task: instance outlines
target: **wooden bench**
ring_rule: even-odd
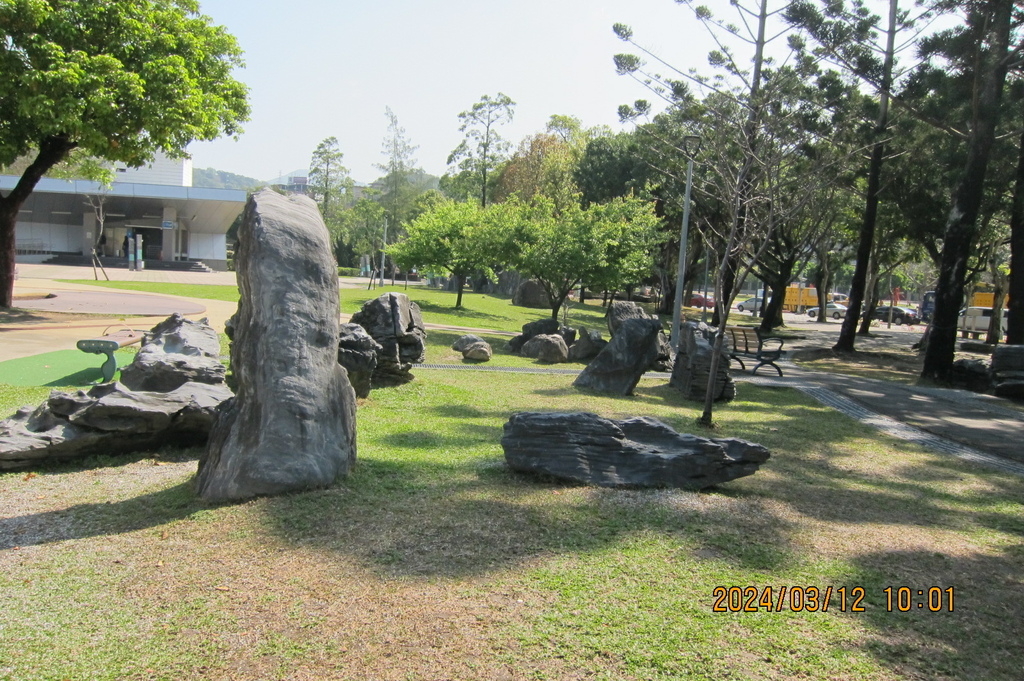
[[[131,329],[123,329],[109,334],[105,333],[101,336],[96,338],[79,340],[76,347],[83,352],[98,354],[105,354],[107,358],[101,367],[104,382],[111,381],[117,368],[117,364],[114,354],[116,350],[142,341],[145,332]]]
[[[758,364],[753,369],[752,374],[756,374],[757,369],[765,365],[769,365],[776,369],[780,377],[784,374],[775,362],[781,358],[784,341],[778,338],[763,338],[759,329],[748,327],[726,327],[726,331],[731,342],[729,357],[740,364],[741,368],[745,370],[743,358],[758,360]],[[778,346],[769,348],[766,344]]]

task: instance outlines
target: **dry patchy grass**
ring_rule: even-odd
[[[0,622],[0,678],[255,679],[721,679],[1018,679],[1024,629],[1017,608],[1023,596],[1024,482],[888,439],[791,391],[741,385],[741,399],[718,410],[719,436],[737,436],[767,444],[774,456],[757,474],[702,493],[591,489],[512,474],[501,464],[501,425],[516,409],[588,410],[614,417],[648,414],[689,432],[699,411],[660,381],[644,380],[633,399],[598,396],[573,390],[568,377],[422,372],[411,385],[375,391],[359,410],[359,464],[351,477],[331,489],[215,507],[193,499],[189,485],[198,452],[175,450],[0,476],[0,586],[7,595]],[[711,613],[716,586],[864,586],[864,613],[814,612]],[[955,612],[886,612],[883,587],[956,587]]]

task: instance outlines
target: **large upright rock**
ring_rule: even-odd
[[[630,395],[642,376],[655,361],[659,355],[663,335],[660,320],[648,318],[631,318],[624,321],[609,344],[605,346],[576,379],[573,385],[598,391]]]
[[[169,392],[178,388],[187,382],[205,383],[213,385],[225,383],[226,368],[220,361],[220,342],[216,332],[205,319],[197,321],[187,319],[177,312],[155,326],[146,334],[141,348],[132,363],[122,368],[120,382],[131,390]]]
[[[513,470],[543,474],[582,483],[608,487],[667,487],[697,490],[752,474],[770,457],[769,452],[764,446],[737,439],[707,439],[677,432],[664,423],[650,417],[637,417],[620,421],[612,421],[590,413],[545,413],[528,412],[514,414],[505,425],[501,443],[509,466]]]
[[[425,360],[425,342],[426,334],[419,306],[402,293],[385,293],[375,299],[367,301],[357,313],[352,316],[351,322],[361,325],[381,347],[372,380],[374,386],[398,385],[411,381],[414,377],[410,372],[412,365]]]
[[[712,359],[714,354],[714,337],[710,327],[703,323],[687,322],[681,326],[678,351],[669,385],[680,391],[688,399],[700,401],[705,400]],[[735,384],[729,372],[729,354],[724,346],[719,361],[714,390],[714,400],[719,401],[730,401],[736,396]]]
[[[231,361],[237,384],[237,397],[222,406],[195,479],[198,495],[208,500],[232,500],[326,486],[348,472],[356,457],[355,395],[345,370],[338,364],[339,304],[336,264],[331,252],[327,231],[315,202],[305,196],[284,196],[266,189],[249,198],[240,228],[236,264],[240,293],[239,307],[235,317]]]
[[[536,279],[529,279],[521,282],[516,291],[512,299],[512,304],[516,306],[545,309],[549,309],[551,307],[548,296],[542,285]]]

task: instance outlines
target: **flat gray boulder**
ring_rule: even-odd
[[[382,348],[378,353],[378,362],[372,378],[374,386],[400,385],[411,381],[414,377],[410,370],[414,364],[424,362],[426,333],[419,306],[402,293],[385,293],[375,299],[367,301],[357,313],[352,316],[351,322],[361,325]]]
[[[737,439],[709,439],[677,432],[664,423],[650,417],[637,417],[620,421],[609,420],[591,413],[548,413],[527,412],[514,414],[505,425],[501,442],[507,463],[512,470],[548,475],[564,480],[605,487],[663,487],[693,490],[703,489],[755,473],[771,454],[764,446]]]
[[[994,347],[990,368],[994,394],[1000,397],[1020,399],[1024,398],[1024,345],[1007,345],[1001,344]]]
[[[239,230],[236,266],[241,298],[234,322],[231,362],[237,385],[237,396],[220,410],[196,476],[196,492],[205,500],[234,500],[327,486],[348,473],[356,457],[355,394],[344,368],[338,362],[339,334],[339,304],[337,270],[327,231],[315,201],[300,195],[283,196],[267,189],[249,197]]]
[[[215,419],[218,407],[233,395],[225,384],[186,383],[171,392],[132,391],[116,381],[95,386],[88,391],[65,392],[53,391],[45,402],[37,407],[23,407],[13,416],[0,422],[0,469],[24,468],[45,460],[65,460],[101,454],[107,455],[152,450],[167,444],[190,446],[205,442]]]
[[[481,337],[471,334],[466,334],[455,340],[450,347],[459,352],[464,352],[467,347],[473,344],[478,343],[485,342]]]
[[[145,333],[142,346],[132,363],[121,369],[120,383],[132,390],[168,392],[176,389],[187,382],[194,382],[216,385],[225,383],[226,367],[220,362],[220,342],[216,332],[205,319],[195,321],[187,319],[177,312]]]
[[[373,372],[377,368],[378,356],[382,348],[360,325],[352,323],[340,324],[339,336],[338,357],[339,364],[346,369],[350,382],[358,398],[368,398],[372,385],[371,381]]]
[[[604,392],[609,392],[630,396],[640,379],[659,355],[663,335],[660,320],[649,318],[631,318],[624,321],[606,347],[594,358],[574,381],[573,386]]]

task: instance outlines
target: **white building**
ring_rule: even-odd
[[[16,227],[17,262],[43,262],[54,256],[67,255],[88,256],[97,239],[102,241],[97,252],[106,258],[123,258],[122,245],[126,234],[143,237],[145,259],[152,263],[201,261],[212,269],[227,269],[226,232],[246,204],[246,191],[192,187],[192,160],[174,160],[161,156],[148,166],[136,169],[115,166],[115,182],[106,190],[95,182],[42,179],[20,210]],[[0,174],[0,190],[12,190],[19,178]],[[102,202],[103,234],[101,239],[97,211],[93,206]]]

